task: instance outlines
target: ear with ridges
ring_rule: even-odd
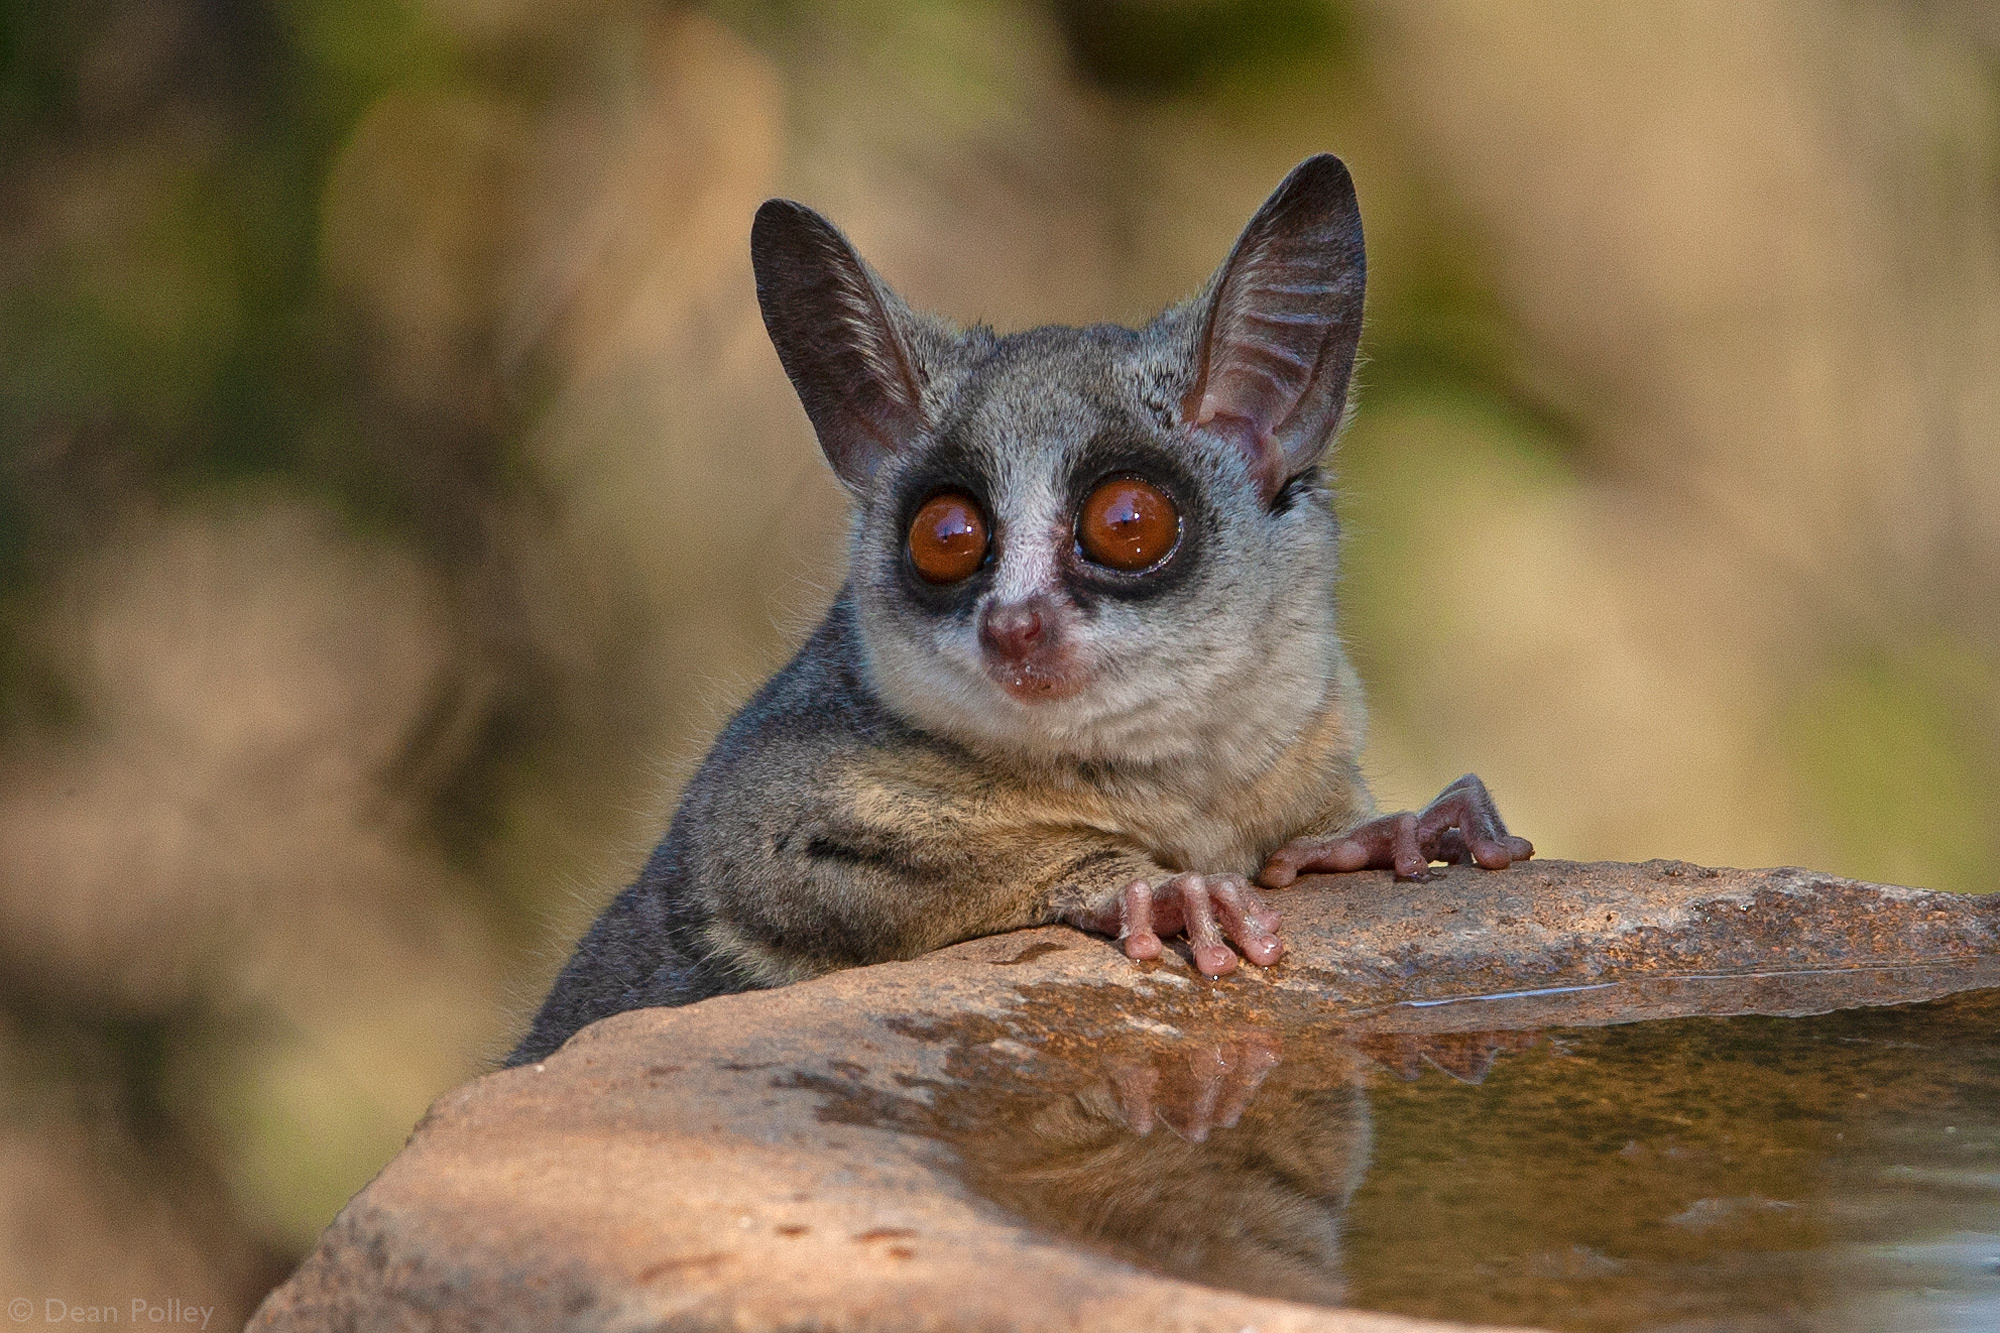
[[[883,459],[903,448],[926,429],[923,374],[909,344],[910,312],[830,222],[809,207],[775,198],[760,206],[751,231],[751,248],[758,300],[767,331],[835,472],[849,488],[860,492]]]
[[[1362,225],[1350,173],[1337,157],[1321,154],[1299,164],[1255,214],[1211,284],[1191,387],[1180,408],[1183,423],[1227,438],[1243,452],[1269,503],[1287,482],[1317,464],[1340,426],[1359,339],[1366,277]]]

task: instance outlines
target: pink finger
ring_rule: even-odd
[[[1419,879],[1428,871],[1429,861],[1419,847],[1417,833],[1418,820],[1414,814],[1406,813],[1397,817],[1394,832],[1394,851],[1392,859],[1396,877],[1404,879]]]
[[[1300,869],[1298,858],[1291,848],[1287,847],[1274,853],[1266,860],[1258,875],[1259,882],[1270,888],[1279,889],[1288,887],[1297,879]]]
[[[1129,958],[1139,961],[1157,959],[1163,951],[1162,943],[1153,926],[1153,898],[1151,885],[1145,880],[1135,880],[1122,891],[1122,934],[1125,953]]]
[[[1360,838],[1349,836],[1331,845],[1325,852],[1320,868],[1337,872],[1346,872],[1366,868],[1372,859],[1369,847]]]
[[[1303,872],[1344,872],[1365,868],[1371,860],[1371,850],[1359,837],[1351,835],[1335,841],[1315,843],[1293,843],[1273,854],[1259,872],[1258,880],[1267,887],[1277,889],[1289,887]]]
[[[1277,914],[1261,907],[1254,894],[1239,876],[1217,877],[1211,881],[1211,895],[1221,917],[1225,935],[1234,942],[1248,960],[1263,967],[1275,962],[1283,953],[1283,945],[1276,935]]]
[[[1497,820],[1490,811],[1475,806],[1468,809],[1460,827],[1472,859],[1476,864],[1487,869],[1505,869],[1512,859],[1497,827]]]
[[[1268,932],[1275,933],[1281,925],[1282,915],[1280,911],[1266,903],[1261,896],[1249,882],[1241,877],[1234,877],[1240,891],[1240,899],[1244,906],[1246,920]]]
[[[1179,895],[1184,921],[1184,930],[1198,969],[1210,977],[1224,976],[1236,970],[1237,956],[1223,943],[1206,883],[1198,873],[1180,876]]]

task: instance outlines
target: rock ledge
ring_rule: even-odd
[[[1161,1157],[1234,1122],[1242,1106],[1190,1110],[1152,1082],[1133,1082],[1157,1054],[1208,1041],[1230,1068],[1299,1065],[1335,1087],[1364,1052],[1465,1034],[1694,1014],[1801,1014],[2000,986],[2000,901],[1870,885],[1794,869],[1735,872],[1662,861],[1636,865],[1534,861],[1497,874],[1452,868],[1409,886],[1378,872],[1310,879],[1281,895],[1290,954],[1278,967],[1208,983],[1177,956],[1136,966],[1109,942],[1057,927],[974,941],[916,961],[857,970],[793,987],[617,1016],[585,1031],[544,1064],[487,1075],[440,1098],[395,1160],[341,1212],[300,1270],[262,1305],[252,1329],[602,1330],[943,1329],[1417,1330],[1445,1325],[1327,1307],[1339,1294],[1293,1260],[1220,1252],[1200,1235],[1149,1237],[1146,1250],[1187,1256],[1174,1271],[1202,1273],[1227,1258],[1243,1294],[1147,1268],[1115,1225],[1087,1246],[1038,1226],[1009,1183],[1050,1171],[1047,1153],[1029,1170],[1022,1145],[1098,1132],[1082,1185],[1130,1169],[1138,1192],[1195,1188]],[[1132,1138],[1151,1158],[1101,1137],[1149,1127],[1156,1111],[1181,1137]],[[1149,1194],[1144,1226],[1172,1213]]]

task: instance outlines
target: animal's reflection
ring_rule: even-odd
[[[1534,1033],[1464,1033],[1439,1036],[1240,1028],[1225,1032],[1116,1042],[1098,1052],[1088,1079],[1066,1090],[1049,1092],[975,1132],[953,1135],[969,1185],[1035,1225],[1190,1280],[1279,1298],[1338,1305],[1345,1295],[1340,1253],[1342,1220],[1368,1166],[1371,1130],[1365,1086],[1372,1066],[1411,1078],[1427,1064],[1466,1081],[1480,1081],[1501,1053],[1534,1044]]]

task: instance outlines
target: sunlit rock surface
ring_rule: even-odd
[[[487,1076],[440,1099],[400,1155],[337,1219],[300,1271],[268,1300],[251,1326],[262,1329],[1137,1328],[1386,1330],[1440,1326],[1351,1310],[1342,1221],[1369,1168],[1372,1131],[1364,1072],[1410,1077],[1426,1066],[1470,1084],[1553,1028],[1576,1029],[1697,1014],[1802,1015],[2000,987],[2000,901],[1856,883],[1799,870],[1717,871],[1675,862],[1584,865],[1549,861],[1491,873],[1452,868],[1409,886],[1378,872],[1309,880],[1282,895],[1290,953],[1279,967],[1209,983],[1177,957],[1137,966],[1107,941],[1056,928],[975,941],[915,962],[862,969],[791,988],[615,1017],[588,1030],[544,1064]],[[1746,1194],[1697,1199],[1677,1235],[1796,1208],[1793,1201]],[[1580,1243],[1533,1261],[1564,1283],[1616,1271],[1622,1262]],[[1654,1149],[1635,1139],[1619,1159],[1629,1165]]]

